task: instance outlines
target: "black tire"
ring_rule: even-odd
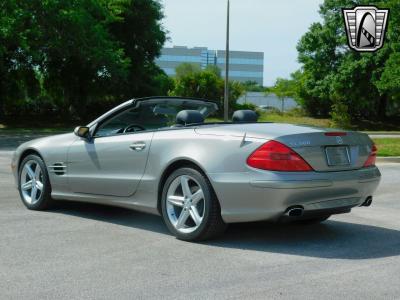
[[[224,233],[224,232],[228,225],[223,222],[221,215],[221,211],[218,199],[207,177],[197,170],[189,167],[185,167],[176,170],[168,177],[164,184],[162,193],[161,204],[162,215],[165,223],[171,233],[175,235],[178,239],[186,241],[200,241],[214,238]],[[183,175],[192,176],[199,184],[203,192],[205,204],[203,220],[196,230],[190,233],[183,233],[177,230],[171,222],[167,213],[167,195],[168,189],[172,182],[178,177]]]
[[[45,210],[51,207],[54,201],[51,198],[51,187],[47,170],[46,166],[42,159],[37,155],[32,154],[24,158],[20,165],[18,176],[18,188],[22,202],[28,209],[33,210]],[[21,186],[21,177],[23,169],[28,161],[34,161],[40,166],[41,170],[41,183],[43,184],[43,188],[38,198],[37,202],[32,204],[26,201],[23,195],[23,192]]]
[[[326,215],[328,216],[324,216],[313,218],[303,220],[299,220],[298,223],[302,225],[313,225],[321,223],[327,220],[332,216],[330,215]]]

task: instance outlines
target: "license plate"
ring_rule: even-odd
[[[327,160],[329,166],[341,166],[350,165],[350,157],[348,147],[344,146],[337,146],[333,147],[326,147],[325,149]]]

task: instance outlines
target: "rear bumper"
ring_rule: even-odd
[[[253,169],[243,173],[218,173],[208,174],[220,202],[222,216],[225,222],[229,223],[268,220],[279,220],[289,207],[298,205],[303,207],[305,212],[311,214],[320,211],[336,211],[347,210],[362,204],[368,196],[372,196],[380,182],[381,175],[377,166],[358,170],[335,172],[271,172]]]

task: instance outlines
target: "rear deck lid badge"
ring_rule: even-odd
[[[336,137],[336,142],[340,145],[344,144],[343,143],[343,139],[339,136]]]

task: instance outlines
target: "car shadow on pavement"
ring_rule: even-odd
[[[323,223],[306,226],[294,223],[290,224],[252,223],[231,225],[225,235],[216,240],[207,243],[215,246],[285,254],[313,257],[336,259],[366,259],[387,257],[400,255],[400,231],[376,226],[330,220]]]
[[[170,234],[161,217],[128,209],[97,204],[76,202],[61,201],[57,201],[56,207],[48,211],[50,212],[63,214],[104,222],[135,228],[152,231],[163,234]]]
[[[366,259],[387,257],[400,255],[400,231],[376,226],[331,220],[320,224],[306,226],[297,224],[276,224],[264,222],[256,223],[231,224],[224,235],[210,241],[201,242],[200,244],[216,247],[230,248],[313,257],[336,259]],[[58,206],[51,212],[58,213],[105,222],[146,230],[168,235],[173,238],[160,217],[121,208],[105,206],[94,204],[67,202],[60,202]]]

